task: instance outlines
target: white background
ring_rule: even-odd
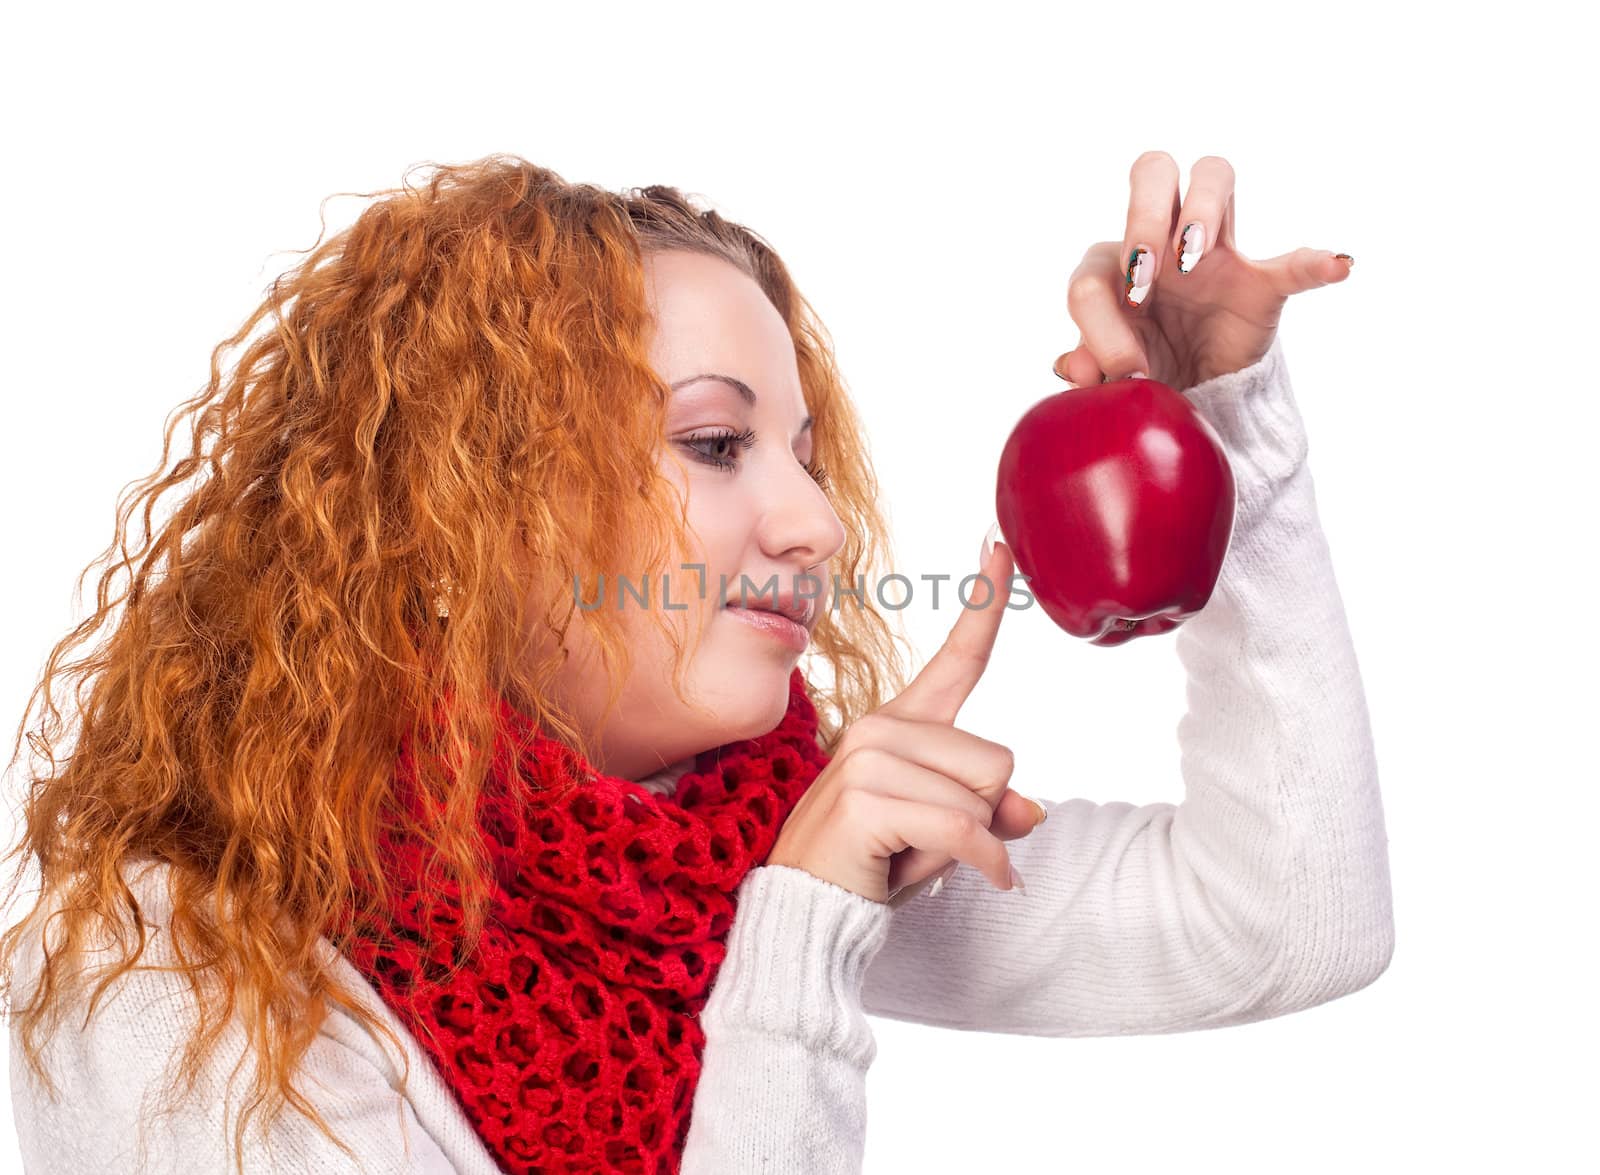
[[[1331,14],[1279,5],[725,6],[721,5],[311,6],[30,6],[7,19],[3,442],[0,700],[7,750],[48,648],[85,612],[72,583],[109,541],[119,491],[155,467],[167,413],[205,384],[211,348],[244,320],[274,275],[317,237],[323,197],[396,185],[408,167],[507,151],[606,187],[676,183],[771,239],[827,322],[869,430],[904,569],[966,572],[992,515],[993,464],[1018,413],[1060,386],[1048,365],[1079,338],[1065,307],[1066,280],[1087,245],[1123,235],[1130,163],[1145,149],[1169,150],[1183,167],[1212,152],[1236,167],[1238,247],[1258,259],[1306,245],[1354,254],[1350,280],[1294,298],[1280,330],[1308,434],[1318,502],[1366,683],[1386,807],[1399,944],[1389,970],[1369,989],[1297,1015],[1240,1028],[1150,1037],[1059,1040],[967,1033],[873,1019],[880,1052],[869,1076],[868,1171],[1557,1171],[1593,1163],[1595,1142],[1578,1124],[1595,1103],[1595,526],[1595,210],[1593,41],[1568,22],[1581,6],[1520,3],[1482,17],[1474,6],[1385,5]],[[1145,639],[1109,652],[1077,644],[1036,609],[1012,615],[960,724],[1015,748],[1018,789],[1058,799],[1182,800],[1175,731],[1185,698],[1171,639]],[[925,658],[955,617],[922,594],[906,618]],[[329,201],[330,231],[351,221],[361,201]],[[0,1115],[0,1167],[16,1160],[8,1115]]]

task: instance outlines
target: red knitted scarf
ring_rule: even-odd
[[[418,845],[392,842],[385,848],[399,897],[393,937],[381,947],[364,938],[352,943],[349,956],[427,1051],[487,1147],[507,1172],[677,1172],[705,1041],[698,1019],[724,956],[739,883],[766,857],[791,809],[828,760],[816,742],[817,717],[798,667],[791,672],[788,712],[772,732],[701,753],[670,796],[659,796],[637,783],[597,772],[568,745],[539,734],[519,760],[504,731],[531,733],[528,720],[502,701],[502,731],[479,813],[494,872],[488,920],[480,940],[467,949],[460,943],[461,903],[449,886],[421,884],[422,854]],[[423,958],[420,933],[429,925],[446,932],[434,958]],[[451,940],[467,963],[450,982],[432,980],[451,960]],[[396,767],[403,777],[415,760],[403,745]],[[529,799],[523,815],[511,800],[520,791]]]

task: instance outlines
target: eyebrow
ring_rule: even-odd
[[[708,379],[723,382],[735,390],[749,407],[755,407],[757,400],[756,392],[746,383],[734,376],[717,373],[700,373],[672,383],[671,388],[675,391],[691,383]],[[802,434],[813,426],[814,418],[807,414],[798,432]]]

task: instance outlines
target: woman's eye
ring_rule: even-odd
[[[751,428],[739,433],[726,431],[686,438],[682,443],[693,452],[705,463],[721,469],[733,470],[737,462],[727,459],[728,446],[733,446],[735,451],[747,451],[755,444],[755,432]]]
[[[737,433],[728,430],[686,438],[680,443],[690,450],[702,462],[724,470],[735,470],[737,462],[728,458],[739,452],[745,452],[754,446],[756,438],[755,430],[747,429]],[[829,486],[827,471],[814,460],[802,466],[823,490]]]

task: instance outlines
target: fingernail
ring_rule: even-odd
[[[1000,536],[998,522],[994,521],[986,532],[981,546],[980,561],[980,569],[986,566],[992,554],[995,542]]]
[[[1197,221],[1186,226],[1182,235],[1177,268],[1180,273],[1189,273],[1201,257],[1205,247],[1205,226]]]
[[[1136,308],[1148,297],[1153,280],[1155,260],[1153,254],[1147,247],[1141,245],[1135,247],[1130,256],[1126,276],[1126,300],[1129,305]]]
[[[948,878],[953,875],[961,862],[953,861],[938,872],[925,892],[926,897],[936,897]]]
[[[1022,878],[1014,866],[1010,866],[1009,878],[1011,886],[1025,892],[1025,886]]]
[[[1337,258],[1345,260],[1350,267],[1353,268],[1354,260],[1350,255],[1345,253],[1337,253],[1333,255]]]
[[[1037,815],[1035,819],[1034,826],[1036,827],[1047,819],[1048,815],[1048,811],[1041,802],[1030,797],[1027,797],[1037,810]]]
[[[1147,372],[1140,370],[1131,373],[1123,378],[1134,379],[1141,379],[1148,378]]]

